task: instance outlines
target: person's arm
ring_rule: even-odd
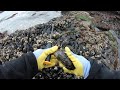
[[[14,60],[9,61],[4,64],[0,65],[0,79],[31,79],[37,74],[38,70],[43,70],[41,69],[51,67],[55,65],[56,65],[57,61],[57,59],[52,55],[51,54],[50,64],[46,66],[47,65],[42,64],[45,62],[46,57],[50,54],[54,53],[56,50],[57,52],[58,46],[53,46],[53,47],[46,49],[37,49],[36,51],[25,54],[24,54],[20,57]]]
[[[0,79],[30,79],[38,72],[37,61],[33,53],[31,51],[30,53],[24,54],[20,57],[14,60],[8,61],[5,63],[1,65],[0,66]]]
[[[89,75],[87,79],[120,79],[120,71],[111,70],[102,63],[98,64],[95,60],[90,60],[91,66],[91,67]]]

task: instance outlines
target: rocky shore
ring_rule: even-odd
[[[62,48],[64,49],[65,46],[67,46],[75,53],[79,55],[82,55],[89,60],[90,59],[97,60],[99,64],[100,63],[103,63],[109,68],[112,70],[114,69],[115,70],[119,69],[118,44],[117,40],[109,30],[111,29],[111,24],[108,25],[103,23],[103,25],[100,23],[95,23],[102,19],[100,19],[95,21],[95,18],[98,16],[94,17],[93,12],[75,11],[70,11],[66,13],[65,12],[63,16],[53,19],[47,23],[43,24],[37,25],[28,29],[19,31],[15,31],[15,32],[9,35],[3,34],[1,32],[0,37],[0,59],[2,62],[3,63],[7,61],[9,61],[19,57],[20,56],[24,53],[30,52],[31,51],[32,52],[37,49],[42,48],[44,49],[46,46],[48,39],[49,41],[51,30],[51,24],[54,24],[54,29],[52,37],[53,45],[58,45]],[[59,75],[56,76],[57,72],[53,70],[56,70],[55,67],[44,70],[42,74],[41,72],[33,79],[37,78],[41,79],[45,78],[43,74],[44,73],[45,75],[45,71],[47,75],[50,70],[52,73],[47,76],[47,79],[50,78],[48,79],[52,78],[53,74],[55,74],[56,79],[64,79],[68,78],[75,79],[77,78],[75,76],[63,73],[62,69],[59,69],[59,71],[57,66],[56,65],[57,70],[62,74],[61,76]],[[114,29],[117,31],[119,28],[120,27],[114,28],[112,26],[112,29]],[[119,15],[118,17],[117,15],[117,19],[120,19]],[[120,34],[118,30],[118,38]],[[120,24],[117,23],[115,24],[119,26]]]

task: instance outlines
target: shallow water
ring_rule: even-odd
[[[38,24],[41,24],[46,23],[52,19],[58,17],[62,16],[61,15],[61,11],[5,11],[1,13],[0,14],[0,32],[8,31],[9,34],[15,32],[16,30],[20,30],[27,29]]]

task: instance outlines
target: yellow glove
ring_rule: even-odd
[[[35,56],[37,60],[38,68],[38,70],[43,70],[41,69],[46,68],[54,66],[58,63],[58,61],[54,55],[51,55],[51,61],[50,59],[51,64],[46,66],[46,65],[43,64],[45,60],[49,54],[53,54],[54,52],[58,50],[58,46],[53,46],[53,47],[46,49],[39,49],[33,52],[33,53]]]
[[[78,55],[77,55],[72,52],[71,51],[68,47],[65,47],[65,53],[66,53],[68,57],[72,62],[75,67],[75,69],[73,70],[68,70],[60,61],[59,64],[63,69],[65,73],[69,73],[74,74],[79,77],[84,77],[84,79],[87,78],[88,74],[89,75],[90,66],[90,62],[82,56]]]

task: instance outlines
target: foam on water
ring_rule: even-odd
[[[61,11],[5,11],[1,13],[0,14],[0,32],[8,31],[9,34],[15,32],[16,30],[20,30],[27,29],[38,24],[41,24],[46,23],[52,19],[58,17],[62,16],[61,15]]]

